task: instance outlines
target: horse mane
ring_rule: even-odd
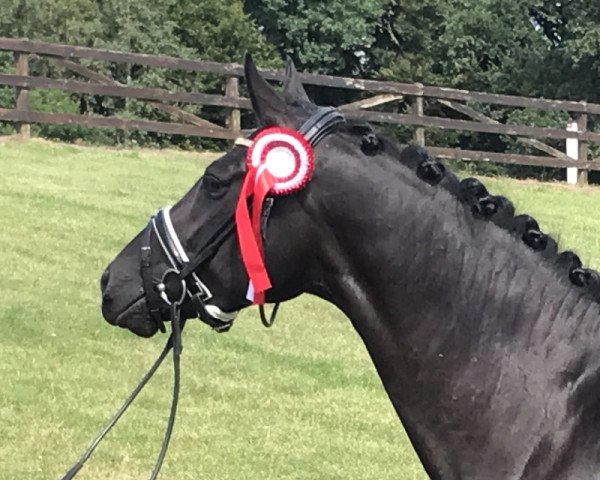
[[[555,239],[541,230],[537,221],[532,217],[526,214],[515,215],[514,204],[504,196],[491,195],[483,184],[477,179],[470,177],[461,180],[440,161],[432,157],[426,149],[420,146],[412,144],[399,151],[399,161],[416,173],[417,177],[430,185],[446,189],[464,205],[477,220],[490,221],[508,232],[515,238],[523,242],[531,249],[535,251],[561,275],[567,275],[571,283],[591,295],[596,302],[600,302],[600,276],[597,271],[584,267],[578,255],[571,251],[558,252],[558,245]]]

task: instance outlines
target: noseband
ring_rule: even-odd
[[[151,218],[144,232],[144,240],[141,249],[141,272],[146,299],[150,317],[157,325],[161,331],[165,332],[161,308],[169,305],[174,301],[179,299],[181,304],[188,297],[198,317],[218,332],[228,331],[232,324],[234,315],[229,315],[213,308],[210,313],[205,302],[212,298],[212,293],[199,277],[195,271],[189,269],[190,260],[182,246],[171,220],[170,213],[171,207],[167,206],[159,210],[156,215]],[[228,237],[232,230],[229,220],[222,228],[217,229],[217,233],[199,253],[194,262],[198,266],[213,257],[221,243]],[[158,282],[153,279],[151,261],[152,251],[150,245],[153,233],[154,234],[169,265]],[[174,281],[169,281],[171,276]]]
[[[163,207],[151,218],[144,232],[141,250],[141,271],[144,291],[150,316],[161,331],[165,332],[162,309],[169,308],[172,331],[163,350],[157,359],[130,395],[105,426],[76,463],[64,476],[62,480],[70,480],[78,473],[98,445],[121,417],[156,371],[171,349],[173,349],[174,382],[171,409],[162,446],[150,478],[152,480],[157,478],[167,451],[174,424],[179,393],[180,377],[181,331],[185,323],[179,321],[182,304],[189,298],[198,317],[218,332],[225,332],[231,328],[235,315],[226,313],[215,307],[206,304],[212,297],[212,293],[196,272],[198,268],[212,259],[220,247],[235,229],[234,214],[219,226],[193,259],[188,257],[174,228],[170,215],[170,207]],[[320,107],[297,131],[303,135],[310,145],[315,146],[339,124],[345,122],[344,116],[333,107]],[[157,282],[152,275],[152,255],[151,242],[154,234],[169,265]],[[274,199],[269,197],[262,212],[262,235],[266,233],[267,222]],[[260,305],[261,318],[266,327],[271,325],[278,308],[277,302],[269,321]],[[251,139],[235,143],[244,146],[251,144]]]

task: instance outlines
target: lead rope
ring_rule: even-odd
[[[171,349],[173,349],[173,362],[174,372],[173,395],[170,414],[162,446],[156,463],[149,480],[155,480],[162,466],[168,447],[173,429],[180,387],[180,357],[182,349],[181,332],[184,323],[180,323],[180,302],[172,302],[171,310],[172,331],[160,355],[123,404],[113,415],[109,421],[79,459],[61,480],[71,480],[81,469],[99,444],[122,416],[160,366]]]

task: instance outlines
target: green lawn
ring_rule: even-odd
[[[100,315],[98,281],[102,269],[159,206],[178,199],[200,174],[210,156],[190,153],[92,148],[33,141],[26,143],[0,140],[0,326],[0,479],[56,479],[67,470],[115,408],[120,404],[161,349],[165,336],[144,340],[106,324]],[[218,336],[198,322],[191,322],[185,330],[181,400],[174,436],[161,479],[421,479],[425,478],[362,345],[346,319],[329,305],[306,296],[283,306],[275,328],[263,329],[254,310],[244,312],[230,333]],[[77,478],[143,479],[148,477],[161,441],[170,402],[172,372],[166,364]],[[514,200],[520,210],[536,215],[545,230],[559,235],[562,244],[579,251],[586,262],[599,267],[600,188],[573,189],[563,186],[487,179],[491,191],[504,193]]]

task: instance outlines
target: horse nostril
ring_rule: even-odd
[[[102,274],[100,281],[101,292],[102,291],[103,293],[106,289],[108,285],[110,274],[108,267]]]

